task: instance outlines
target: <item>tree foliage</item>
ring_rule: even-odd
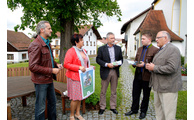
[[[23,8],[23,12],[24,14],[21,18],[21,25],[16,25],[14,28],[16,32],[18,29],[23,30],[28,27],[32,30],[35,31],[36,24],[41,20],[45,20],[49,21],[52,27],[53,33],[52,32],[52,37],[56,37],[55,32],[60,31],[64,36],[61,40],[61,41],[65,41],[65,39],[69,39],[70,38],[65,36],[70,36],[73,34],[73,31],[78,31],[78,30],[81,26],[82,25],[93,24],[96,28],[101,26],[102,25],[103,25],[99,19],[103,14],[104,14],[110,17],[112,16],[116,16],[119,22],[120,20],[121,22],[121,11],[118,5],[117,0],[7,0],[7,6],[13,11],[18,8],[21,7]],[[68,25],[73,27],[72,32],[69,32],[70,35],[65,34],[68,30]],[[64,49],[63,45],[60,50],[64,50]],[[70,48],[72,46],[66,46],[66,48]],[[60,59],[61,60],[64,58]]]

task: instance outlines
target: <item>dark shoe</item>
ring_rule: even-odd
[[[103,114],[105,110],[101,109],[99,111],[100,116],[101,115]]]
[[[142,119],[146,117],[146,113],[141,112],[139,118],[140,119]]]
[[[133,114],[137,114],[139,112],[137,112],[130,111],[124,114],[127,116],[129,116]]]
[[[118,114],[118,111],[115,109],[110,109],[114,114]]]

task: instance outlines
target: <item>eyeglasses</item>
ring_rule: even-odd
[[[166,36],[162,36],[160,37],[156,37],[156,39],[159,39],[164,37]]]

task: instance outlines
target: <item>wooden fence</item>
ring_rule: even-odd
[[[31,74],[30,69],[29,71],[29,67],[17,67],[15,68],[7,68],[7,77],[22,76],[30,76]],[[67,81],[65,74],[66,70],[64,67],[57,75],[57,81],[66,83]]]

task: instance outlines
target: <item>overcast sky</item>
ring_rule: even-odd
[[[104,15],[103,16],[101,19],[101,20],[103,24],[104,25],[99,28],[98,27],[99,34],[100,32],[101,37],[105,37],[108,32],[112,32],[115,33],[115,37],[118,38],[124,38],[124,34],[121,35],[120,32],[120,30],[124,23],[126,22],[140,13],[151,6],[151,3],[155,0],[118,0],[118,3],[122,12],[121,20],[123,21],[119,22],[118,22],[116,17],[108,17]],[[22,10],[21,8],[17,9],[16,10],[12,12],[11,10],[7,8],[7,29],[10,30],[14,30],[14,26],[18,25],[16,24],[21,24],[20,17],[24,16],[23,15]],[[24,30],[26,31],[21,31],[23,32],[30,37],[32,36],[27,33],[34,33],[29,29]]]

